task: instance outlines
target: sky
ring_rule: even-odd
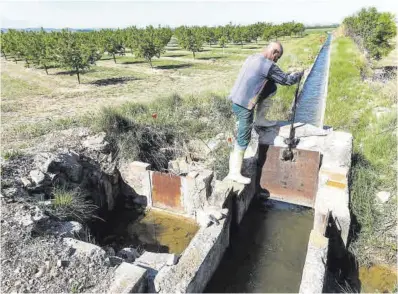
[[[15,1],[0,1],[0,27],[5,28],[20,28],[33,27],[62,28],[66,27],[73,28],[122,28],[133,25],[140,27],[148,25],[158,25],[174,27],[182,25],[224,25],[230,22],[234,24],[250,24],[260,21],[279,23],[287,21],[293,21],[301,22],[307,25],[340,23],[343,19],[364,7],[374,6],[380,11],[386,11],[398,14],[398,1],[394,0],[290,0],[234,1],[138,1]]]

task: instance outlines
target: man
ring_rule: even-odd
[[[275,64],[283,56],[283,48],[280,42],[272,42],[265,48],[262,53],[252,55],[247,58],[240,71],[237,79],[229,97],[233,104],[232,109],[237,117],[238,124],[237,139],[233,150],[230,156],[228,179],[245,184],[249,184],[251,180],[241,175],[241,169],[245,151],[250,141],[253,123],[254,109],[258,103],[256,114],[256,126],[263,127],[271,126],[273,124],[265,119],[265,115],[270,105],[270,96],[274,95],[277,89],[276,84],[287,85],[292,85],[298,82],[304,71],[290,74],[285,73]]]

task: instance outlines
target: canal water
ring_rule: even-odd
[[[232,232],[230,246],[225,253],[219,267],[208,284],[205,292],[209,293],[266,292],[282,293],[293,292],[298,292],[305,260],[309,236],[313,223],[313,210],[275,201],[266,201],[254,200],[236,232]]]
[[[310,73],[307,78],[300,94],[296,112],[296,122],[308,123],[319,127],[323,127],[323,118],[325,109],[326,101],[328,78],[330,59],[330,51],[332,35],[329,34],[316,59]]]

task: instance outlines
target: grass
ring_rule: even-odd
[[[98,207],[87,200],[85,195],[81,191],[77,189],[70,189],[65,186],[56,186],[53,191],[53,198],[50,207],[45,208],[51,215],[59,219],[64,220],[73,220],[83,222],[90,219],[94,217],[94,213]]]
[[[24,155],[24,152],[18,149],[12,149],[5,151],[2,155],[2,157],[6,160],[11,160],[15,159]]]
[[[129,103],[116,107],[104,109],[96,120],[93,127],[99,131],[105,131],[114,148],[114,152],[121,158],[126,159],[139,160],[151,163],[156,170],[167,170],[167,162],[171,159],[187,155],[190,151],[186,144],[189,140],[194,138],[206,140],[211,138],[220,133],[233,132],[234,120],[232,113],[230,101],[216,95],[210,95],[202,97],[172,95],[149,104]],[[220,162],[213,167],[217,173],[223,176],[226,162]]]
[[[333,42],[332,46],[328,96],[325,117],[325,124],[332,126],[336,129],[351,132],[354,137],[354,144],[350,190],[351,202],[351,210],[357,222],[354,228],[355,232],[353,241],[350,247],[355,253],[361,266],[381,262],[391,264],[396,262],[396,242],[393,231],[397,224],[395,214],[390,214],[396,207],[396,194],[397,158],[396,151],[397,147],[396,128],[397,119],[396,112],[393,108],[397,101],[396,89],[394,92],[395,79],[379,82],[370,80],[368,75],[372,75],[372,70],[351,39],[344,37],[338,37]],[[380,190],[389,191],[393,195],[389,202],[383,205],[377,203],[376,194]],[[383,106],[392,110],[378,118],[374,110]]]
[[[35,96],[48,95],[51,91],[47,88],[41,86],[33,82],[26,81],[18,78],[13,77],[5,73],[1,73],[1,95],[2,99],[11,100],[16,100],[20,98],[31,96]],[[4,107],[2,103],[2,109]],[[11,107],[10,105],[5,107]]]

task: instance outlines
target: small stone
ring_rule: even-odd
[[[113,247],[109,247],[111,246],[103,248],[108,256],[115,256],[116,254],[115,249],[114,251]]]
[[[389,192],[383,191],[381,191],[376,194],[378,195],[376,195],[379,201],[379,202],[384,203],[385,203],[390,199],[391,195],[391,193]]]
[[[45,174],[39,170],[32,170],[29,174],[30,178],[32,179],[33,183],[37,185],[41,185],[45,180]]]
[[[58,260],[57,262],[57,266],[58,268],[63,267],[64,267],[68,266],[69,262],[66,260]]]
[[[34,278],[38,278],[42,277],[45,272],[45,267],[41,267],[38,272],[34,275],[36,277]]]
[[[17,280],[14,285],[16,287],[17,287],[21,285],[21,281],[19,280]]]
[[[37,194],[33,194],[32,197],[39,202],[42,202],[45,198],[45,194],[43,193],[39,193]]]
[[[82,143],[83,146],[91,150],[101,152],[107,152],[109,149],[109,143],[105,140],[106,134],[103,132],[100,133],[94,136],[90,136],[85,140]]]
[[[119,265],[124,261],[123,258],[116,256],[110,256],[109,259],[109,265],[112,267]]]
[[[33,284],[33,279],[31,279],[27,282],[31,285]]]
[[[132,248],[122,248],[117,254],[117,256],[122,258],[129,262],[134,262],[134,260],[140,256],[136,249]]]
[[[177,264],[178,259],[179,257],[175,254],[170,254],[170,255],[167,260],[166,265],[171,266]]]
[[[22,183],[25,188],[30,187],[32,184],[30,180],[26,177],[22,177],[21,180]]]
[[[196,212],[196,220],[198,224],[202,227],[208,227],[212,222],[212,221],[207,213],[202,210],[198,209]]]

